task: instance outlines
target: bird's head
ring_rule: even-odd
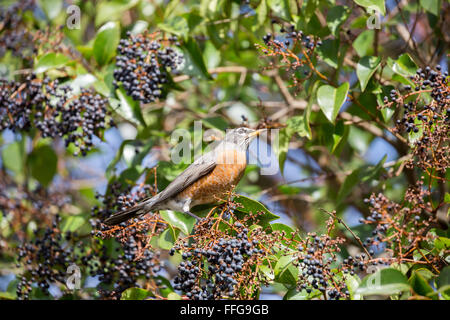
[[[224,141],[229,142],[239,145],[243,148],[248,148],[249,145],[251,141],[267,129],[259,129],[257,130],[245,127],[241,127],[227,131]]]

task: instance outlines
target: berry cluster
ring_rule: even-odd
[[[32,288],[32,284],[36,284],[44,295],[49,295],[49,289],[51,284],[57,282],[64,284],[68,266],[74,261],[79,259],[74,246],[65,246],[64,243],[71,240],[71,236],[67,234],[64,238],[58,227],[61,218],[57,215],[51,227],[47,227],[45,230],[35,229],[36,239],[32,242],[24,244],[18,248],[18,263],[22,262],[25,270],[17,287],[17,295],[18,299],[28,299]],[[41,233],[41,237],[37,236]]]
[[[178,269],[178,274],[174,279],[175,289],[180,290],[185,293],[186,297],[196,300],[208,300],[226,298],[231,298],[241,295],[240,289],[244,280],[244,274],[249,271],[249,267],[256,261],[261,260],[264,256],[264,250],[257,239],[250,239],[249,230],[243,226],[240,222],[236,222],[232,227],[237,230],[235,237],[230,236],[226,237],[221,237],[205,246],[197,242],[191,244],[185,243],[176,247],[177,250],[183,251],[182,257],[184,261],[179,264]],[[206,226],[212,226],[212,220],[205,219],[197,226],[196,233]],[[175,251],[174,247],[169,253],[173,255]]]
[[[155,289],[159,286],[155,280],[156,274],[161,270],[161,265],[159,260],[160,252],[152,250],[150,243],[152,237],[161,233],[166,226],[154,214],[150,217],[146,216],[139,217],[122,223],[117,226],[109,227],[101,223],[103,219],[115,212],[120,211],[133,206],[138,202],[150,196],[153,192],[153,188],[149,185],[143,184],[133,188],[122,184],[116,181],[111,183],[105,195],[96,195],[96,199],[102,199],[102,206],[95,206],[91,209],[93,218],[90,220],[92,228],[91,235],[97,237],[104,238],[113,238],[119,242],[123,251],[117,258],[106,257],[108,260],[108,269],[98,269],[96,274],[102,282],[102,286],[108,285],[109,286],[114,285],[112,289],[102,289],[102,296],[112,298],[120,298],[122,292],[131,287],[140,287],[140,279],[146,283],[151,282],[151,287]]]
[[[106,242],[99,239],[90,239],[69,231],[65,232],[61,230],[61,219],[57,214],[50,227],[35,230],[35,240],[22,244],[18,249],[18,266],[22,265],[24,270],[17,288],[17,295],[19,299],[29,299],[32,290],[39,290],[43,295],[50,296],[49,289],[52,285],[61,288],[64,294],[71,294],[66,286],[70,274],[68,267],[75,264],[80,270],[80,286],[83,291],[83,280],[87,276],[96,277],[99,281],[97,286],[99,298],[119,299],[123,291],[131,287],[138,287],[150,283],[152,287],[156,287],[156,274],[161,270],[160,253],[151,251],[144,247],[138,235],[128,235],[126,240],[116,239],[121,242]]]
[[[100,294],[103,298],[116,299],[120,299],[122,292],[131,287],[141,287],[150,283],[152,287],[156,287],[155,282],[155,278],[161,269],[160,255],[160,251],[142,250],[142,242],[131,235],[125,242],[121,241],[121,248],[116,248],[116,254],[112,255],[108,254],[106,246],[101,246],[102,250],[99,256],[93,258],[98,259],[91,269],[91,275],[98,277],[101,282],[98,286]]]
[[[101,137],[103,131],[106,127],[107,112],[106,107],[108,100],[88,89],[81,89],[80,93],[74,94],[72,89],[66,85],[60,85],[58,79],[52,81],[48,78],[39,79],[33,74],[27,77],[23,82],[0,80],[0,119],[0,131],[7,129],[14,131],[29,131],[32,127],[36,127],[44,137],[63,137],[67,146],[72,142],[84,157],[93,145],[93,135]],[[115,125],[111,120],[109,125]]]
[[[134,187],[124,184],[118,181],[113,181],[108,187],[107,191],[104,195],[96,194],[96,198],[100,200],[101,198],[102,206],[94,206],[91,211],[91,214],[95,223],[94,227],[103,230],[110,230],[106,226],[101,224],[102,221],[114,213],[120,211],[124,210],[133,206],[144,199],[148,198],[154,194],[154,189],[152,185],[144,184]],[[123,222],[119,227],[126,227],[130,222]],[[141,218],[135,218],[142,220]]]
[[[267,267],[271,255],[281,248],[279,235],[261,227],[250,230],[248,226],[256,224],[262,212],[249,213],[241,218],[235,210],[238,205],[229,199],[224,204],[211,210],[206,217],[197,222],[191,234],[185,238],[179,238],[175,243],[174,247],[169,251],[169,256],[179,252],[183,260],[178,267],[178,273],[174,280],[174,289],[183,292],[185,298],[197,300],[226,299],[255,299],[263,286],[268,284],[269,278],[261,270],[263,265]]]
[[[296,30],[294,25],[282,25],[280,29],[280,35],[268,33],[262,38],[264,46],[256,44],[257,48],[267,57],[276,57],[280,60],[275,62],[271,60],[268,67],[270,69],[278,68],[283,69],[288,73],[290,79],[293,83],[293,86],[299,87],[306,80],[312,76],[312,71],[322,77],[324,76],[312,65],[311,60],[315,53],[316,48],[323,44],[320,40],[304,34],[301,30]],[[303,77],[297,73],[302,70]],[[307,64],[308,68],[304,68]]]
[[[8,51],[12,52],[12,54],[21,58],[27,57],[34,52],[33,36],[27,28],[23,18],[24,12],[34,10],[35,6],[35,0],[27,0],[23,1],[14,2],[11,6],[7,7],[0,5],[0,58]]]
[[[342,272],[346,272],[353,267],[348,263],[351,258],[349,257],[340,268],[337,265],[337,255],[340,251],[339,245],[346,241],[341,238],[331,238],[330,234],[334,227],[334,219],[328,220],[328,230],[327,234],[319,235],[315,233],[310,233],[305,237],[299,241],[295,255],[294,265],[298,267],[300,272],[297,286],[299,290],[304,290],[309,294],[314,294],[313,289],[318,290],[318,295],[321,294],[329,299],[349,298],[349,293],[344,278],[337,275]],[[353,275],[353,270],[350,271]]]
[[[289,25],[287,26],[282,26],[280,29],[281,37],[285,38],[284,41],[279,40],[274,38],[271,33],[267,33],[263,38],[264,43],[269,46],[273,46],[277,48],[282,48],[283,46],[288,47],[292,44],[300,44],[304,47],[311,50],[323,44],[320,40],[316,41],[313,37],[309,36],[305,36],[301,30],[296,30],[294,25]]]
[[[120,82],[128,95],[138,102],[149,103],[154,101],[162,96],[164,84],[167,84],[169,80],[168,70],[173,72],[182,62],[182,56],[170,46],[163,47],[163,41],[156,40],[153,36],[146,33],[135,35],[127,34],[129,39],[121,39],[117,49],[118,53],[114,75],[114,84],[117,88]],[[169,37],[168,42],[178,44],[176,37]]]
[[[422,242],[428,240],[433,240],[433,236],[427,232],[437,221],[437,217],[429,212],[433,212],[431,203],[425,200],[430,197],[430,192],[423,188],[423,180],[416,185],[409,188],[406,192],[404,199],[404,204],[400,205],[390,200],[384,195],[380,193],[376,195],[372,194],[370,198],[364,200],[365,203],[370,206],[370,216],[361,220],[362,223],[374,226],[372,236],[367,238],[364,242],[364,246],[368,248],[373,247],[379,250],[386,250],[390,257],[380,257],[368,261],[370,264],[383,263],[389,264],[393,262],[401,263],[405,259],[410,258],[416,249],[420,248]],[[427,263],[439,265],[442,261],[437,257],[428,257]]]
[[[449,131],[450,123],[450,87],[447,80],[448,72],[442,72],[439,65],[434,69],[428,66],[424,69],[418,69],[415,76],[409,77],[415,84],[414,88],[408,85],[403,88],[407,93],[403,94],[394,89],[390,93],[391,103],[388,97],[384,97],[385,107],[389,107],[394,104],[403,109],[403,116],[396,120],[395,132],[405,132],[409,134],[415,134],[411,138],[413,145],[413,154],[415,158],[407,163],[407,168],[412,168],[416,166],[429,173],[434,169],[441,174],[444,174],[450,165],[450,145],[449,147],[450,135]],[[424,96],[429,94],[431,98],[430,101]]]
[[[54,191],[47,190],[41,186],[34,188],[27,188],[19,184],[8,175],[4,170],[0,170],[0,211],[5,218],[3,222],[8,224],[14,239],[23,240],[26,236],[26,230],[28,225],[23,221],[32,221],[38,225],[47,225],[51,224],[51,218],[53,214],[63,209],[72,200],[62,190]]]

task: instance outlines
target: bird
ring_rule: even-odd
[[[204,154],[198,158],[191,164],[162,191],[152,197],[144,199],[132,207],[116,213],[105,219],[104,224],[112,226],[143,215],[153,211],[164,210],[169,210],[183,212],[197,219],[201,219],[191,212],[191,208],[198,205],[220,202],[219,199],[225,199],[242,177],[246,167],[247,163],[246,153],[251,141],[267,129],[259,129],[257,130],[245,127],[240,127],[234,129],[228,130],[224,138],[213,147],[212,150]]]

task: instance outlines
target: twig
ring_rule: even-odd
[[[322,208],[319,209],[329,215],[344,226],[352,235],[355,239],[357,241],[368,256],[369,259],[373,259],[372,258],[370,254],[364,246],[361,240],[348,226],[343,220],[337,217],[335,211],[330,212]]]

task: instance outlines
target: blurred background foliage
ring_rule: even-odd
[[[394,203],[404,204],[407,190],[418,183],[425,170],[404,165],[411,159],[417,132],[402,133],[394,129],[403,112],[393,104],[383,108],[392,92],[415,84],[412,78],[420,68],[439,66],[443,75],[448,68],[450,6],[447,1],[357,0],[352,1],[326,0],[171,0],[142,0],[82,1],[41,0],[25,1],[20,5],[12,1],[1,1],[0,44],[0,78],[25,84],[25,77],[33,72],[38,79],[57,79],[77,93],[85,87],[107,99],[105,128],[92,135],[92,148],[84,155],[74,156],[80,148],[60,137],[45,137],[33,126],[27,130],[2,129],[0,137],[0,212],[0,298],[19,299],[24,287],[32,287],[25,298],[109,298],[142,299],[152,295],[144,270],[157,258],[162,270],[155,270],[159,298],[185,298],[183,292],[171,290],[181,256],[167,254],[177,237],[192,232],[193,221],[182,215],[163,218],[170,226],[172,234],[164,231],[154,246],[159,252],[144,258],[148,265],[140,266],[137,257],[120,251],[120,241],[96,236],[95,208],[106,206],[99,196],[113,193],[113,184],[121,182],[120,193],[142,184],[157,185],[160,191],[188,165],[170,163],[170,150],[176,143],[170,136],[175,129],[185,129],[192,133],[195,121],[201,121],[203,129],[223,130],[245,124],[279,128],[278,145],[268,156],[279,168],[275,175],[260,175],[258,143],[252,143],[249,152],[251,163],[235,192],[247,197],[244,206],[249,211],[265,210],[275,230],[299,230],[300,237],[307,237],[308,232],[322,234],[329,232],[329,212],[335,212],[335,227],[330,236],[346,239],[336,257],[337,264],[370,248],[371,255],[384,258],[389,242],[362,248],[357,240],[372,236],[373,227],[364,222],[374,212],[364,199],[380,192]],[[419,251],[413,257],[403,256],[383,272],[383,288],[373,292],[367,285],[367,269],[361,270],[346,283],[347,298],[370,296],[437,299],[449,297],[448,232],[442,225],[431,229],[432,236],[421,238],[424,254]],[[121,87],[114,86],[119,41],[146,31],[161,39],[177,36],[174,50],[183,56],[183,63],[170,72],[160,98],[150,104],[137,102]],[[253,298],[313,299],[323,296],[299,286],[298,272],[291,269],[292,265],[278,257],[270,268],[263,268],[269,281]],[[45,270],[45,260],[18,261],[20,248],[27,243],[44,244],[34,242],[47,227],[63,237],[69,232],[68,240],[54,239],[62,251],[74,246],[64,259],[52,266],[59,273],[42,285],[37,280]],[[288,39],[282,29],[291,27],[311,37],[316,45],[308,56],[297,47],[290,47],[295,56],[308,61],[292,68],[292,61],[266,52],[274,43],[262,40],[267,34],[281,42]],[[443,171],[426,174],[424,180],[431,192],[424,201],[431,201],[433,220],[438,213],[447,221],[449,172],[446,166]],[[81,289],[73,292],[65,287],[68,264],[98,258],[98,267],[81,265]],[[138,270],[132,281],[121,279],[120,268],[114,269],[110,261],[123,253],[126,262]],[[445,79],[443,117],[448,107],[448,85]],[[10,8],[15,5],[15,21],[10,21]],[[8,105],[4,102],[0,115],[6,117]],[[430,102],[433,98],[426,94],[416,97]],[[41,270],[32,275],[27,264]],[[406,247],[413,241],[407,237],[406,242],[399,245]],[[448,147],[448,139],[441,147]]]

